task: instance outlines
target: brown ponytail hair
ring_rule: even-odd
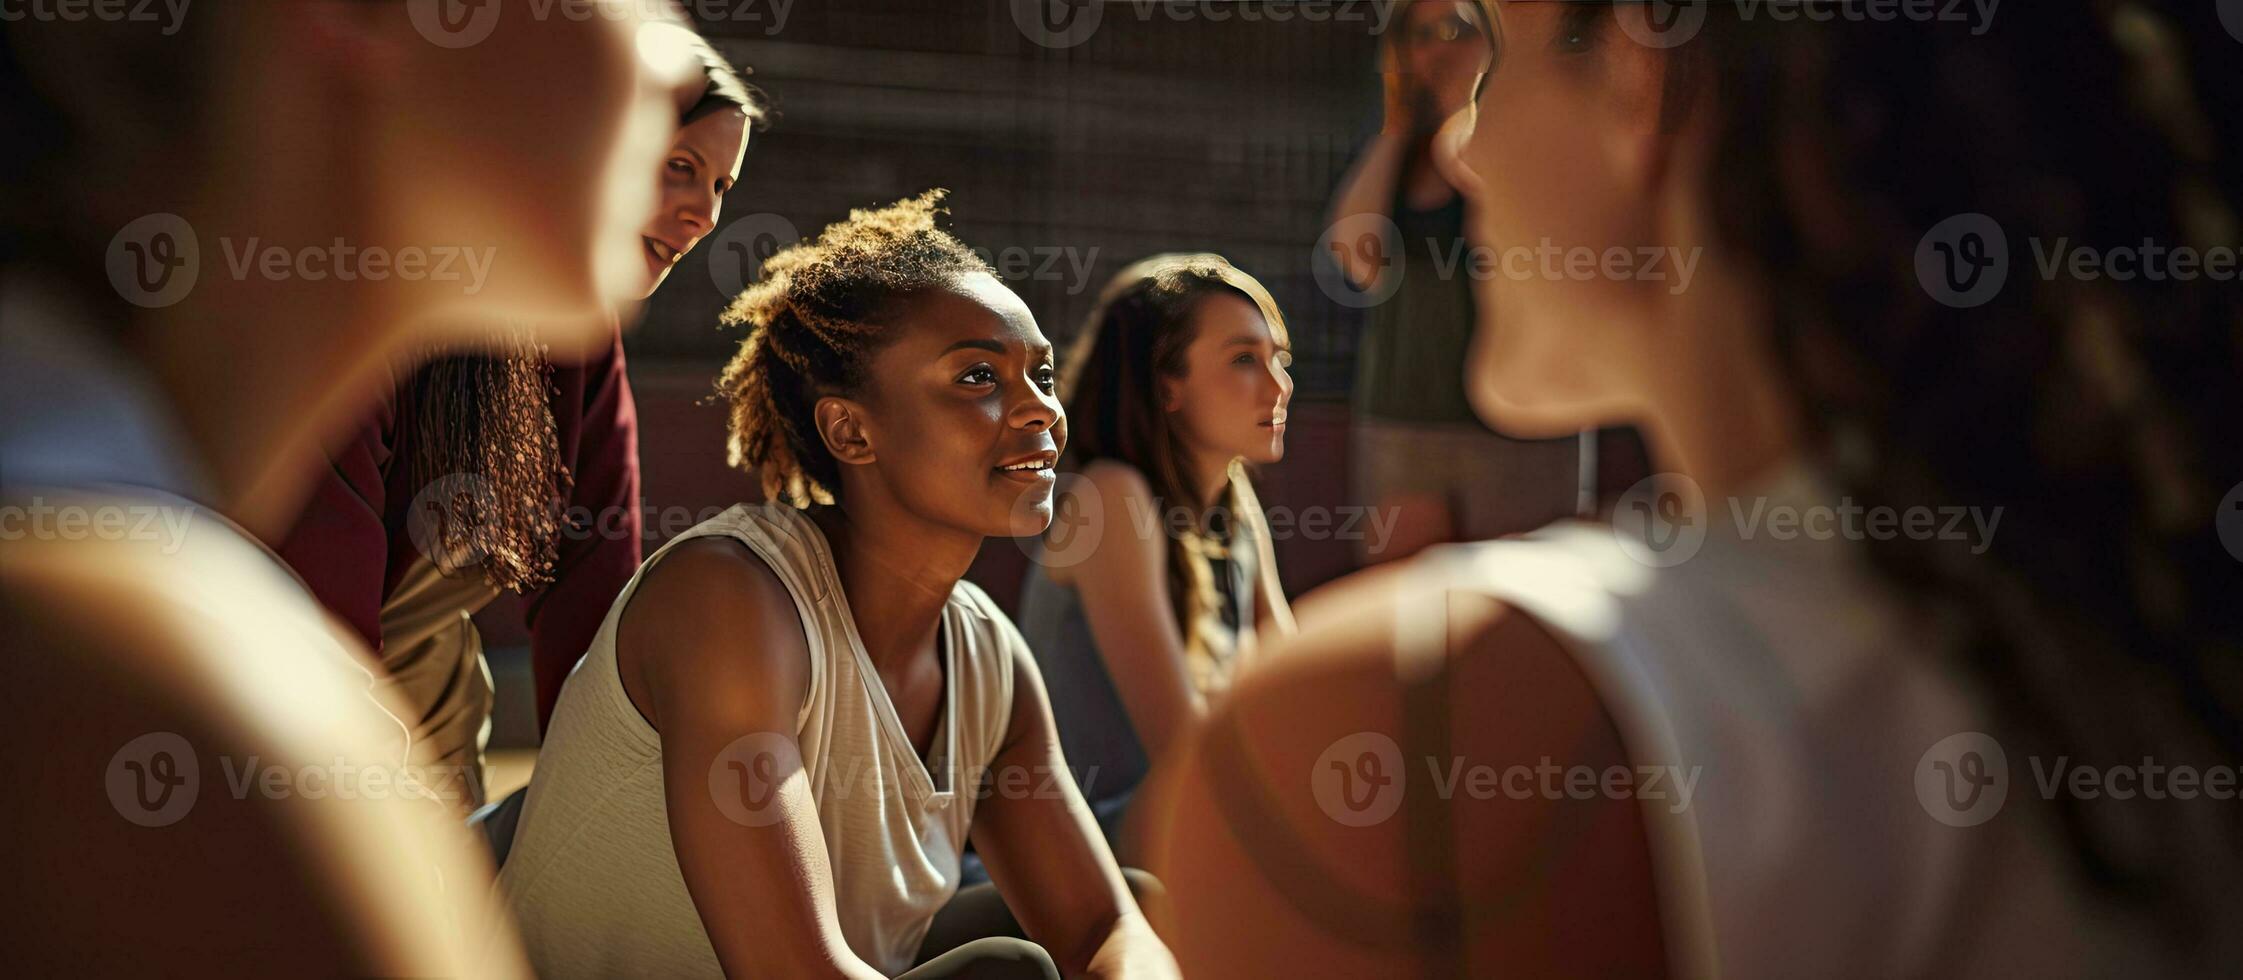
[[[1076,472],[1098,459],[1112,459],[1136,469],[1150,483],[1169,542],[1166,564],[1172,610],[1191,655],[1206,654],[1218,600],[1208,557],[1221,550],[1220,538],[1237,530],[1242,496],[1236,483],[1245,479],[1241,466],[1230,468],[1231,484],[1210,509],[1201,509],[1186,476],[1187,449],[1159,397],[1163,380],[1182,378],[1186,372],[1185,352],[1194,339],[1193,315],[1203,298],[1231,292],[1258,307],[1280,348],[1289,344],[1283,318],[1269,292],[1258,281],[1217,254],[1157,254],[1127,267],[1108,282],[1066,357],[1060,388],[1070,429],[1067,466]],[[1165,517],[1175,507],[1188,507],[1200,517],[1190,527],[1172,527]]]

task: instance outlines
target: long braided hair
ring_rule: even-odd
[[[936,225],[946,191],[934,189],[880,208],[857,209],[813,238],[775,252],[761,267],[760,280],[737,297],[722,316],[726,325],[747,325],[748,335],[717,381],[717,396],[730,406],[728,463],[756,477],[764,496],[802,508],[839,503],[840,467],[815,429],[814,407],[821,396],[857,392],[865,381],[870,358],[889,337],[895,303],[915,293],[939,288],[960,275],[991,272],[987,264],[956,238]]]

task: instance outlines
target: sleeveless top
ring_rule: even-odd
[[[742,504],[686,532],[653,554],[616,599],[586,655],[564,685],[500,882],[519,923],[535,969],[542,976],[720,976],[722,971],[680,872],[666,816],[660,738],[629,699],[617,672],[615,634],[622,614],[645,573],[681,542],[719,535],[739,540],[771,567],[794,600],[807,641],[811,676],[793,734],[817,810],[843,934],[853,953],[891,976],[908,968],[934,915],[959,886],[960,862],[982,777],[1006,734],[1013,693],[1012,665],[1023,643],[1012,625],[977,586],[957,583],[942,618],[946,665],[943,708],[926,763],[913,748],[858,635],[825,538],[813,521],[786,504]],[[719,808],[746,826],[757,823],[740,802],[754,793],[738,776],[712,771],[709,790]],[[745,732],[735,748],[771,735]]]
[[[1021,626],[1047,688],[1064,756],[1087,802],[1110,838],[1134,789],[1146,775],[1150,763],[1099,649],[1076,586],[1055,581],[1042,561],[1031,561],[1025,576],[1020,610]],[[1221,616],[1222,633],[1231,639],[1230,645],[1209,651],[1203,663],[1188,672],[1197,692],[1210,697],[1226,689],[1240,655],[1251,647],[1255,634],[1254,608],[1261,572],[1261,520],[1232,520],[1227,559],[1210,561],[1225,608],[1209,612]],[[1261,514],[1249,482],[1239,475],[1232,480],[1243,513]]]
[[[1459,366],[1465,361],[1476,318],[1472,276],[1465,274],[1472,257],[1464,237],[1464,202],[1461,194],[1431,210],[1413,210],[1398,187],[1390,213],[1400,237],[1393,293],[1367,310],[1356,359],[1354,406],[1357,417],[1405,423],[1459,425],[1486,431],[1469,404]]]
[[[1938,815],[1956,813],[1921,776],[1935,746],[1951,736],[1996,731],[1984,702],[1944,660],[1936,636],[1911,628],[1901,603],[1872,575],[1855,543],[1741,533],[1718,501],[1700,548],[1677,567],[1654,568],[1633,558],[1611,526],[1564,523],[1519,539],[1429,549],[1412,602],[1436,602],[1444,589],[1487,594],[1531,615],[1571,652],[1618,727],[1632,764],[1699,779],[1689,798],[1641,799],[1670,964],[1678,977],[2106,976],[2150,968],[2160,957],[2141,924],[2099,904],[2072,872],[2070,853],[2031,791],[2026,759],[2009,759],[2007,811],[1978,826],[1949,826]],[[1815,475],[1799,468],[1740,500],[1804,508],[1838,500]],[[1396,628],[1417,629],[1440,618],[1405,605]],[[1437,637],[1412,646],[1444,650]]]

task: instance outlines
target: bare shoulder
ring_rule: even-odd
[[[1408,821],[1397,815],[1404,802],[1438,800],[1469,847],[1457,849],[1455,868],[1464,894],[1525,887],[1524,921],[1564,911],[1651,935],[1569,947],[1537,930],[1490,931],[1503,955],[1538,972],[1566,972],[1588,960],[1657,958],[1658,946],[1642,827],[1631,801],[1533,792],[1500,781],[1504,771],[1520,765],[1601,771],[1626,762],[1625,748],[1601,700],[1565,645],[1532,616],[1484,594],[1462,589],[1412,596],[1413,585],[1440,585],[1386,572],[1327,592],[1322,613],[1247,674],[1154,790],[1161,815],[1152,861],[1173,895],[1179,922],[1239,922],[1238,907],[1253,905],[1263,924],[1179,938],[1188,968],[1224,975],[1255,973],[1296,947],[1372,972],[1387,964],[1353,932],[1381,930],[1408,901]],[[1397,666],[1397,652],[1445,634],[1450,659],[1442,687],[1450,718],[1446,744],[1422,745],[1409,725],[1410,699]],[[1547,886],[1591,871],[1600,885],[1570,893]],[[1337,903],[1300,898],[1315,891],[1352,897]]]
[[[684,542],[666,552],[645,571],[617,626],[618,665],[631,698],[658,728],[663,707],[688,700],[746,697],[775,706],[799,705],[809,682],[808,643],[793,596],[770,565],[741,541],[725,535],[711,535]]]
[[[1091,462],[1072,478],[1061,481],[1059,498],[1054,501],[1053,525],[1044,537],[1042,562],[1055,580],[1071,585],[1086,572],[1096,581],[1128,571],[1140,572],[1149,564],[1156,567],[1167,538],[1139,524],[1158,514],[1154,493],[1146,477],[1136,468],[1117,460],[1102,459]]]
[[[1149,482],[1142,472],[1127,463],[1113,459],[1099,459],[1091,462],[1081,470],[1082,477],[1104,494],[1119,499],[1129,497],[1151,498],[1152,490]]]
[[[363,748],[380,740],[365,692],[335,678],[321,651],[293,642],[304,633],[268,633],[229,609],[199,611],[163,580],[119,573],[90,545],[52,563],[0,561],[0,619],[6,622],[0,681],[7,731],[28,750],[0,758],[0,779],[40,805],[21,810],[19,833],[40,843],[38,860],[23,865],[16,885],[43,897],[24,936],[78,937],[125,905],[168,910],[135,923],[135,943],[20,945],[11,952],[36,972],[147,973],[194,961],[231,972],[512,973],[514,964],[479,970],[443,936],[487,928],[474,883],[488,876],[447,810],[391,792],[297,792],[293,780],[317,769],[333,780],[382,768]],[[456,887],[440,894],[416,860],[443,865]]]

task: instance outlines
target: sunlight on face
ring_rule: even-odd
[[[1497,1],[1489,5],[1481,56],[1486,68],[1474,105],[1451,119],[1442,136],[1442,167],[1468,200],[1468,239],[1494,263],[1492,273],[1474,277],[1481,319],[1469,360],[1468,385],[1474,404],[1491,424],[1516,436],[1555,436],[1595,424],[1614,396],[1598,378],[1599,367],[1638,339],[1648,326],[1632,285],[1595,271],[1583,276],[1565,270],[1574,255],[1602,256],[1615,247],[1634,247],[1649,240],[1651,202],[1621,138],[1639,123],[1616,90],[1617,65],[1642,53],[1621,48],[1633,43],[1614,26],[1608,5]]]
[[[1057,399],[1053,349],[1022,300],[992,275],[976,273],[958,277],[948,287],[904,298],[893,316],[895,336],[873,356],[865,392],[866,427],[877,457],[863,476],[881,481],[906,508],[934,523],[985,536],[1019,537],[1040,534],[1050,522],[1056,463],[1066,439],[1064,413]],[[1023,461],[1047,465],[1026,469],[1014,468]]]
[[[1177,427],[1191,451],[1223,459],[1242,457],[1255,464],[1275,463],[1283,458],[1287,411],[1294,386],[1288,370],[1292,352],[1278,343],[1259,307],[1235,293],[1224,291],[1208,295],[1196,304],[1192,316],[1193,338],[1184,353],[1185,377],[1166,380],[1166,409],[1176,416]]]
[[[679,129],[659,170],[659,202],[651,218],[641,230],[639,242],[646,271],[639,297],[650,296],[682,258],[716,227],[724,195],[738,180],[749,138],[749,118],[740,110],[728,109],[707,114]]]

